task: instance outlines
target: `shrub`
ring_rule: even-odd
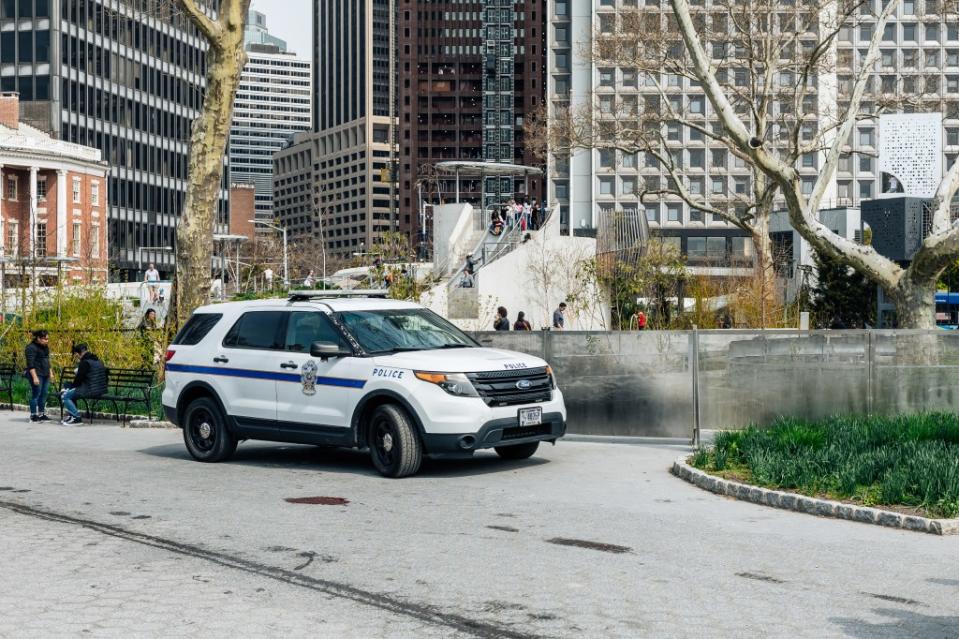
[[[954,517],[959,515],[959,417],[949,413],[924,413],[904,416],[839,417],[813,422],[784,417],[767,428],[750,427],[741,431],[727,431],[717,435],[712,449],[694,455],[690,462],[698,468],[716,472],[730,471],[742,476],[750,476],[755,484],[815,495],[822,494],[841,499],[853,499],[866,504],[902,505],[920,508],[933,517]]]

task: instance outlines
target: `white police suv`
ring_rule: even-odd
[[[478,449],[493,448],[504,459],[526,459],[535,453],[540,441],[554,442],[565,434],[566,412],[562,396],[548,363],[531,355],[482,347],[445,319],[414,303],[367,297],[308,292],[291,294],[288,300],[262,300],[211,305],[198,308],[174,339],[166,353],[166,382],[162,400],[167,418],[182,428],[187,451],[197,460],[211,462],[229,459],[242,439],[368,448],[376,469],[385,476],[400,477],[416,473],[424,456],[468,456]]]

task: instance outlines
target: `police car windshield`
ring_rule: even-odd
[[[391,310],[353,311],[341,312],[336,314],[341,323],[352,335],[364,350],[371,354],[450,348],[471,348],[476,346],[475,342],[449,322],[427,309],[397,309]]]

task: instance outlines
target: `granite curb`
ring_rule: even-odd
[[[171,422],[147,419],[133,419],[128,421],[125,427],[135,429],[177,429],[178,427]]]
[[[707,491],[762,505],[825,517],[829,517],[938,535],[959,535],[959,519],[933,519],[874,508],[810,497],[803,495],[749,485],[715,476],[690,466],[687,462],[688,454],[674,461],[671,473]]]

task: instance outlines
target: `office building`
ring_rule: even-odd
[[[183,15],[171,11],[170,3],[123,0],[75,0],[68,2],[28,0],[0,2],[0,90],[20,92],[21,120],[62,140],[99,149],[109,167],[109,241],[112,279],[137,278],[145,263],[154,262],[165,277],[173,268],[173,252],[163,249],[175,244],[175,227],[185,196],[191,123],[200,114],[205,84],[206,43]],[[226,189],[217,221],[218,229],[226,230]]]
[[[287,41],[269,33],[267,25],[266,15],[260,12],[251,10],[248,14],[248,19],[244,37],[245,46],[258,45],[275,48],[277,52],[287,52]]]
[[[246,38],[247,63],[243,70],[235,101],[229,144],[229,156],[231,184],[246,183],[255,185],[256,219],[273,221],[273,154],[290,143],[295,133],[311,130],[312,75],[310,62],[287,52],[285,42],[270,35],[266,28],[266,17],[262,14],[251,10]]]
[[[309,237],[323,243],[329,254],[346,257],[367,251],[382,233],[396,229],[395,184],[390,167],[394,153],[395,51],[393,35],[396,0],[314,0],[313,101],[313,133],[296,137],[297,142],[277,154],[274,161],[275,209],[282,225],[297,231],[290,239]],[[308,187],[312,189],[308,203],[302,192],[304,166],[311,171]]]
[[[652,157],[597,149],[575,152],[570,158],[551,156],[548,171],[548,200],[559,205],[566,233],[588,232],[615,213],[645,215],[649,226],[678,244],[687,253],[690,263],[750,259],[751,245],[739,229],[672,196],[649,197],[643,206],[636,194],[639,185],[666,185],[667,173]],[[871,108],[884,100],[911,95],[914,103],[901,109],[944,113],[937,130],[944,142],[943,157],[946,168],[959,156],[959,24],[943,19],[941,0],[905,0],[883,33],[879,64],[866,89],[865,108]],[[604,104],[652,104],[660,91],[648,78],[632,69],[600,66],[586,56],[595,32],[615,28],[617,13],[637,9],[637,3],[626,0],[557,0],[549,5],[548,104],[553,112],[594,99],[601,110]],[[745,163],[695,130],[675,126],[666,131],[671,154],[689,180],[689,190],[711,201],[750,196],[752,173]],[[878,121],[858,121],[822,204],[827,209],[855,208],[883,193],[883,181],[877,159],[880,129]],[[839,32],[834,45],[838,67],[817,77],[811,84],[805,110],[814,126],[818,114],[833,113],[844,106],[852,87],[853,74],[874,31],[875,19],[865,11],[861,17]],[[658,79],[672,105],[701,120],[704,127],[720,126],[702,89],[688,79],[663,73]],[[821,152],[804,155],[797,166],[803,191],[811,193],[825,158]],[[640,4],[642,11],[665,31],[670,12],[670,3],[650,0]],[[720,3],[704,0],[695,7],[716,31],[724,21]],[[787,19],[787,13],[803,11],[801,2],[784,9],[780,19]],[[804,35],[799,44],[815,40],[815,35]],[[710,43],[709,52],[722,51]]]
[[[435,203],[438,193],[452,194],[456,188],[451,178],[435,178],[429,167],[444,160],[472,160],[534,165],[541,163],[526,149],[523,134],[524,117],[542,107],[546,88],[546,0],[447,0],[436,2],[415,2],[400,4],[398,12],[398,167],[400,226],[416,235],[420,225],[420,196]],[[483,201],[493,203],[523,196],[539,200],[544,196],[542,179],[529,180],[529,193],[522,194],[524,179],[519,176],[461,180],[459,187],[461,198],[478,206]]]

